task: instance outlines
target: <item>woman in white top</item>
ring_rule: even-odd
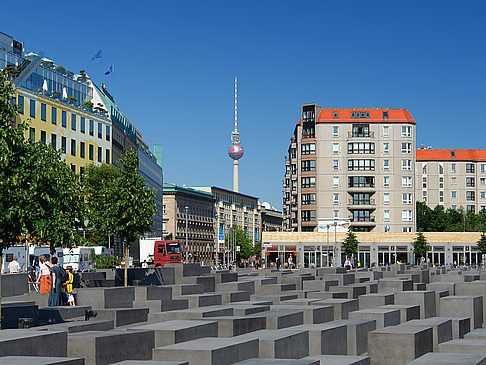
[[[37,280],[38,284],[40,280],[40,287],[39,292],[45,294],[49,294],[51,285],[51,278],[49,266],[47,264],[48,262],[43,254],[42,256],[39,256],[39,272]]]

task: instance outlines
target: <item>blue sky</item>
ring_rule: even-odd
[[[148,144],[163,144],[165,182],[190,185],[214,185],[230,189],[232,185],[232,162],[227,155],[233,123],[233,83],[235,74],[239,80],[239,129],[245,154],[240,163],[240,192],[254,195],[281,209],[284,158],[302,103],[316,102],[323,107],[383,107],[408,109],[417,122],[417,145],[423,144],[438,148],[484,148],[486,85],[485,21],[486,5],[483,1],[259,1],[146,1],[130,2],[110,1],[56,2],[43,3],[24,1],[21,12],[15,2],[5,3],[0,30],[25,43],[26,50],[43,51],[45,56],[75,72],[85,69],[97,83],[100,78],[99,63],[89,61],[99,49],[103,49],[103,68],[115,63],[115,97],[118,105],[141,132]],[[113,79],[107,76],[106,83],[113,92]]]

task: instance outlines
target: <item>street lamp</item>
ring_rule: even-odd
[[[185,211],[186,219],[186,224],[185,247],[185,257],[184,261],[187,262],[188,244],[188,217],[189,207],[187,206],[185,206],[184,211]]]
[[[333,251],[333,257],[335,265],[336,267],[336,262],[337,254],[336,250],[337,242],[337,221],[334,221],[335,235],[335,239]]]
[[[327,225],[327,255],[328,265],[329,267],[331,263],[330,258],[329,241],[329,229],[330,225],[328,223]]]

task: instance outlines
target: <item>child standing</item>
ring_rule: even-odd
[[[75,306],[75,301],[72,291],[73,293],[73,278],[74,280],[73,270],[72,266],[66,266],[66,271],[68,275],[68,280],[64,283],[63,284],[63,293],[65,293],[66,299],[67,302],[69,306]]]

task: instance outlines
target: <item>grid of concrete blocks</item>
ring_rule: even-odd
[[[123,281],[123,270],[82,273],[76,291],[77,307],[46,307],[47,296],[28,291],[24,274],[2,276],[2,329],[0,333],[0,364],[31,365],[49,364],[80,365],[122,364],[126,365],[185,364],[195,365],[258,364],[357,364],[486,364],[486,325],[483,318],[486,308],[486,271],[463,268],[398,265],[369,269],[347,270],[337,267],[288,271],[260,270],[214,271],[196,264],[178,264],[159,269],[130,269],[128,287],[119,286]]]

